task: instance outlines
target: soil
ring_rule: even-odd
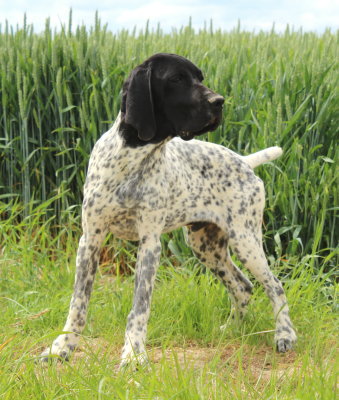
[[[151,362],[155,365],[165,362],[169,365],[175,366],[177,361],[182,368],[187,368],[199,370],[210,369],[217,371],[218,375],[225,374],[229,376],[238,375],[239,369],[254,382],[260,382],[263,384],[269,381],[274,373],[277,380],[283,377],[290,377],[301,367],[297,361],[297,354],[293,351],[283,354],[276,353],[270,346],[254,346],[235,343],[218,347],[203,347],[194,343],[188,343],[184,347],[174,346],[167,349],[152,347],[146,348]],[[94,353],[100,363],[100,354],[106,358],[112,359],[118,369],[121,346],[113,346],[102,339],[88,339],[80,345],[72,357],[70,362],[75,365],[82,359],[91,358]]]

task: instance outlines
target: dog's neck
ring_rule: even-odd
[[[131,173],[134,170],[139,170],[147,166],[150,160],[153,164],[156,161],[161,162],[161,158],[164,157],[166,150],[166,144],[174,138],[169,137],[158,143],[144,143],[142,146],[132,147],[128,145],[121,129],[122,120],[121,113],[119,113],[112,128],[102,137],[101,141],[103,141],[104,146],[109,146],[112,150],[110,154],[110,158],[116,161],[116,164],[121,172]],[[133,151],[133,157],[129,156]]]

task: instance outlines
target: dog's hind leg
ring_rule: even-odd
[[[218,277],[228,290],[235,313],[238,317],[242,318],[246,312],[247,305],[250,299],[253,285],[233,262],[229,254],[228,247],[228,238],[227,234],[214,224],[210,223],[195,223],[187,226],[187,242],[201,262],[205,265],[210,268],[213,273]]]
[[[276,322],[275,341],[277,349],[280,353],[291,349],[297,338],[291,321],[289,315],[289,309],[284,291],[281,283],[273,274],[269,268],[262,246],[261,235],[259,231],[257,235],[249,234],[242,238],[236,236],[230,239],[230,246],[244,266],[247,267],[254,276],[263,286],[271,302]]]

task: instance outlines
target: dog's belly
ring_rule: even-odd
[[[129,210],[127,211],[122,211],[116,214],[114,218],[110,221],[109,226],[109,231],[115,236],[121,239],[129,240],[134,241],[140,240],[139,233],[137,227],[138,226],[136,217],[135,212]],[[175,219],[173,216],[166,218],[166,222],[162,221],[160,222],[161,217],[163,213],[159,211],[159,221],[155,220],[151,230],[154,231],[159,227],[159,223],[163,225],[161,234],[172,231],[185,225],[190,221],[186,221],[185,216],[177,215]]]
[[[216,212],[212,210],[200,209],[191,211],[181,212],[177,210],[173,212],[168,212],[164,218],[164,210],[159,210],[158,217],[155,215],[152,222],[151,231],[153,232],[161,226],[161,233],[167,233],[179,228],[195,222],[201,222],[203,221],[215,223],[219,226],[220,220],[220,210]],[[129,209],[125,210],[122,210],[115,212],[113,217],[109,223],[109,231],[118,238],[127,240],[136,241],[140,240],[140,236],[138,230],[137,214],[135,210]]]

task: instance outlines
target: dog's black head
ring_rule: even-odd
[[[195,136],[216,129],[221,121],[224,98],[202,84],[203,78],[201,70],[188,60],[183,57],[172,54],[159,53],[154,55],[133,70],[123,87],[123,92],[121,109],[122,115],[121,130],[127,145],[135,147],[144,145],[148,143],[158,143],[169,137],[179,136],[185,140],[190,140]]]

